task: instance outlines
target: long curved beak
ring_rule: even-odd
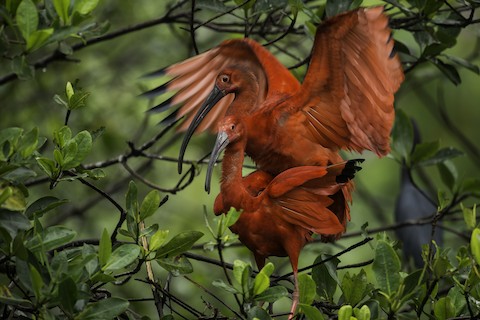
[[[212,177],[213,169],[218,158],[220,154],[228,145],[230,141],[229,142],[228,135],[223,131],[222,131],[218,133],[212,153],[211,153],[209,162],[206,175],[205,188],[206,193],[210,193],[211,177]]]
[[[186,148],[193,134],[197,128],[211,109],[215,106],[217,102],[223,98],[226,94],[215,85],[213,89],[200,108],[188,128],[184,137],[181,147],[178,162],[178,172],[181,173],[182,171],[183,161]]]

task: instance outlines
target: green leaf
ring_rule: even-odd
[[[327,15],[327,17],[332,17],[348,10],[349,10],[353,0],[336,0],[334,1],[327,1],[325,10]]]
[[[38,16],[37,8],[32,0],[23,0],[19,5],[16,12],[16,19],[17,25],[25,40],[27,40],[31,33],[37,30],[39,21]]]
[[[478,75],[479,73],[480,75],[480,67],[466,60],[455,56],[445,55],[444,55],[447,59],[473,72]]]
[[[419,162],[425,161],[431,158],[438,152],[439,146],[439,141],[435,141],[433,142],[428,142],[420,143],[415,145],[414,150],[412,154],[411,159],[412,164],[415,164]]]
[[[22,158],[26,159],[26,158],[30,157],[37,148],[38,142],[38,127],[35,127],[27,133],[23,135],[22,136],[19,142],[19,146],[17,152],[21,154]]]
[[[80,132],[73,138],[73,141],[77,144],[77,149],[75,157],[71,162],[64,165],[68,166],[67,165],[71,167],[72,168],[77,166],[80,165],[87,156],[91,150],[92,146],[92,138],[89,132],[85,130]]]
[[[77,12],[82,15],[86,15],[92,12],[97,6],[99,2],[99,0],[76,0],[73,8],[73,12]]]
[[[456,314],[455,309],[450,297],[446,296],[441,298],[436,302],[435,301],[434,309],[434,313],[435,317],[439,320],[443,320],[451,318],[455,316]]]
[[[375,251],[375,256],[374,261],[372,267],[380,289],[381,290],[390,296],[399,289],[400,282],[400,274],[399,274],[401,267],[400,260],[397,254],[392,247],[387,241],[383,240],[378,240],[377,245]]]
[[[286,288],[282,286],[273,286],[275,287],[270,287],[268,288],[260,294],[256,296],[255,297],[254,301],[262,301],[270,303],[272,303],[284,297],[288,296],[288,292]]]
[[[35,50],[41,47],[45,44],[46,44],[52,35],[55,29],[51,28],[46,29],[38,30],[37,30],[30,34],[26,40],[26,50],[30,52]]]
[[[74,320],[110,320],[121,314],[126,311],[129,305],[129,302],[123,299],[112,297],[92,303],[89,303],[85,308]]]
[[[32,302],[29,300],[27,300],[12,296],[6,296],[6,290],[0,290],[0,303],[16,307],[29,308],[33,308]]]
[[[54,161],[50,159],[43,157],[37,157],[36,160],[41,169],[51,178],[55,177],[57,172],[56,166]]]
[[[464,207],[463,203],[461,203],[460,206],[462,210],[463,214],[464,220],[469,230],[475,228],[476,224],[476,204],[474,204],[474,206],[472,208]]]
[[[25,214],[31,221],[36,217],[40,218],[45,213],[52,210],[57,207],[69,201],[66,199],[59,199],[55,197],[51,196],[47,196],[38,199],[33,203],[26,209]]]
[[[228,284],[226,284],[223,280],[219,279],[212,281],[212,285],[218,288],[220,288],[230,293],[237,294],[235,293],[239,293],[238,290]]]
[[[242,282],[243,273],[245,268],[249,267],[249,264],[241,260],[234,260],[233,273],[234,277],[237,282],[237,283],[241,284]]]
[[[0,187],[1,194],[0,192],[0,205],[4,203],[9,197],[13,195],[13,190],[11,187],[6,187],[3,191]]]
[[[310,275],[306,274],[301,274],[298,276],[299,294],[299,303],[310,305],[313,303],[316,293],[316,286],[315,282]]]
[[[128,215],[132,217],[135,221],[138,213],[137,189],[136,185],[134,181],[130,181],[129,183],[129,187],[126,196],[126,203],[127,211]]]
[[[113,271],[121,269],[126,267],[134,262],[138,257],[141,251],[139,246],[135,244],[123,244],[114,250],[110,256],[106,264],[102,268],[102,270],[107,271]]]
[[[434,65],[451,81],[454,85],[458,85],[461,83],[461,79],[459,74],[456,68],[452,65],[444,62],[438,59],[434,59]]]
[[[338,314],[338,320],[351,320],[353,313],[352,307],[349,305],[344,305],[339,309]]]
[[[53,0],[54,7],[59,17],[63,22],[63,25],[69,25],[70,23],[70,19],[69,12],[68,14],[70,4],[70,0]]]
[[[33,78],[35,73],[35,69],[32,65],[31,66],[27,60],[25,55],[19,55],[21,56],[14,57],[11,62],[11,68],[13,72],[17,75],[20,80],[28,80]]]
[[[437,164],[438,169],[440,174],[440,176],[443,182],[449,189],[450,190],[454,190],[457,183],[458,175],[457,171],[455,167],[452,162],[446,161],[445,162]]]
[[[480,266],[480,228],[475,228],[472,233],[470,241],[470,249],[475,260],[478,266],[479,264]]]
[[[161,201],[159,192],[156,190],[151,190],[145,197],[140,207],[140,221],[142,221],[154,214],[156,210],[157,210],[159,206]]]
[[[165,241],[169,233],[169,230],[159,230],[150,238],[149,249],[149,250],[154,251],[158,249]]]
[[[247,319],[250,320],[270,320],[271,318],[267,311],[258,306],[255,306],[249,310],[247,314]]]
[[[58,291],[58,296],[63,309],[66,309],[69,313],[73,313],[75,304],[77,300],[77,288],[76,284],[70,276],[68,276],[59,284]]]
[[[435,155],[427,159],[419,161],[418,165],[427,166],[427,165],[431,165],[443,162],[449,159],[450,159],[463,155],[463,152],[460,151],[452,147],[448,147],[438,150]]]
[[[180,256],[178,257],[169,257],[160,259],[156,259],[157,263],[163,268],[168,271],[174,276],[177,276],[192,273],[193,271],[193,267],[189,260],[185,257],[184,256]]]
[[[89,96],[90,96],[90,92],[86,92],[81,91],[77,92],[69,99],[68,104],[68,108],[69,110],[73,110],[81,108],[86,106],[86,101]]]
[[[49,251],[66,244],[75,238],[76,232],[66,227],[60,226],[52,226],[47,228],[40,233],[36,235],[26,243],[26,247],[33,252],[42,251]]]
[[[333,301],[333,297],[335,293],[337,286],[339,282],[336,271],[338,263],[340,262],[336,257],[324,263],[313,267],[312,272],[312,277],[316,284],[316,291],[319,296],[324,298],[329,301]],[[316,264],[332,256],[329,255],[321,255],[316,258],[314,264]]]
[[[63,148],[71,139],[72,138],[72,134],[71,130],[68,126],[64,126],[59,129],[54,131],[53,136],[54,134],[54,141],[59,148]]]
[[[354,312],[355,316],[358,320],[370,320],[371,316],[371,313],[369,307],[366,305],[364,305],[360,308],[354,308]]]
[[[108,232],[106,228],[104,228],[99,245],[98,250],[98,254],[99,262],[102,267],[106,265],[109,260],[110,257],[112,252],[112,244],[111,239]]]
[[[275,267],[274,267],[273,263],[269,262],[260,270],[260,273],[262,273],[266,275],[268,277],[270,277],[273,273]]]
[[[70,102],[71,99],[75,92],[74,91],[73,86],[69,80],[66,85],[65,92],[66,96],[68,101]]]
[[[5,200],[1,206],[1,208],[7,209],[11,211],[23,211],[26,207],[26,201],[24,192],[18,187],[15,187],[12,186],[8,187],[11,191],[7,191],[8,195],[8,196]],[[0,190],[2,190],[1,187]]]
[[[258,295],[262,293],[268,288],[270,284],[270,280],[268,276],[263,273],[259,272],[255,277],[254,281],[253,294],[254,296]]]
[[[396,110],[396,114],[394,126],[392,132],[392,144],[391,142],[392,151],[396,154],[400,161],[404,159],[409,163],[410,156],[413,146],[413,127],[411,122],[407,115],[401,110]]]
[[[31,224],[29,220],[22,214],[18,212],[13,212],[5,210],[0,210],[0,228],[6,231],[11,237],[11,238],[15,238],[19,230],[26,230],[31,228]]]
[[[29,268],[32,286],[33,291],[37,300],[41,300],[41,290],[43,286],[44,288],[44,283],[41,275],[37,269],[33,266],[29,264]]]
[[[323,320],[325,319],[322,314],[318,308],[300,303],[299,306],[299,313],[301,313],[305,314],[306,318],[309,320]]]
[[[158,250],[156,254],[156,258],[173,257],[178,255],[190,249],[196,241],[202,237],[203,233],[196,231],[190,231],[188,232],[184,232],[177,235],[173,238],[166,244]]]
[[[345,274],[342,280],[341,287],[346,304],[347,303],[353,306],[357,305],[369,292],[368,283],[367,277],[365,271],[362,269],[358,274],[354,275],[350,275],[349,271]]]

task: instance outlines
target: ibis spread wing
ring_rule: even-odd
[[[395,52],[387,17],[383,12],[383,7],[364,8],[348,12],[330,19],[318,27],[312,52],[310,65],[300,91],[296,98],[301,100],[297,109],[305,114],[307,127],[311,137],[325,147],[333,148],[337,147],[357,151],[370,150],[381,156],[389,153],[389,137],[394,119],[394,95],[404,78],[400,61]]]
[[[177,119],[185,115],[185,120],[179,127],[179,131],[184,131],[188,128],[196,113],[213,88],[217,76],[222,69],[231,65],[243,65],[257,72],[265,84],[261,89],[257,106],[265,100],[279,94],[294,93],[300,89],[300,83],[273,55],[260,44],[253,40],[247,38],[223,41],[220,45],[201,54],[188,59],[151,74],[152,76],[167,75],[171,77],[170,81],[143,94],[148,97],[154,97],[170,91],[176,93],[170,98],[150,110],[159,112],[174,108]],[[218,102],[215,108],[210,111],[198,128],[197,133],[207,129],[216,130],[218,122],[222,119],[227,109],[235,97],[231,94]]]

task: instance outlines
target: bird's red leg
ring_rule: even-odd
[[[294,282],[294,291],[292,295],[292,304],[289,317],[288,320],[293,319],[295,315],[297,306],[299,302],[299,292],[298,279],[298,275],[297,268],[294,268],[293,270]]]

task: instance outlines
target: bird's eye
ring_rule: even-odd
[[[225,83],[229,82],[229,76],[225,75],[224,74],[221,78],[221,81]]]
[[[235,129],[235,125],[232,124],[231,126],[231,130],[234,130]]]

